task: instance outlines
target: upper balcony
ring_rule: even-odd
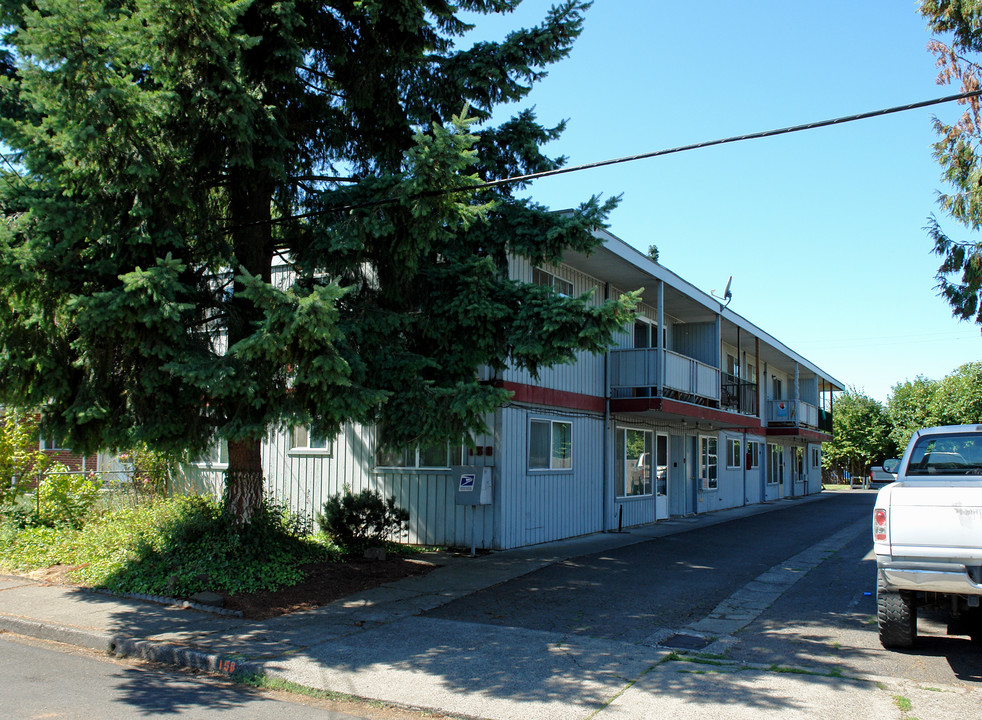
[[[777,427],[799,427],[814,428],[832,434],[832,413],[811,404],[798,400],[769,400],[767,404],[767,418],[768,426]]]
[[[610,394],[612,398],[643,397],[664,397],[748,415],[757,415],[757,385],[739,379],[707,364],[673,351],[664,350],[665,364],[664,381],[659,395],[660,353],[656,348],[642,349],[619,349],[610,351]]]
[[[664,350],[665,371],[659,393],[660,361],[661,354],[657,348],[641,349],[615,349],[609,353],[610,393],[611,399],[642,398],[663,398],[680,401],[737,415],[757,417],[759,407],[758,386],[680,353]],[[832,434],[832,413],[800,400],[767,400],[764,406],[766,426],[778,428],[802,428]]]

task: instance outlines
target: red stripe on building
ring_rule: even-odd
[[[673,416],[681,420],[705,421],[721,425],[730,430],[760,431],[761,427],[760,420],[755,417],[673,400],[671,399],[654,397],[656,398],[620,398],[611,400],[611,412],[636,413],[655,412]]]
[[[605,399],[601,397],[505,381],[499,381],[494,384],[512,392],[514,401],[557,407],[568,409],[601,413],[605,411]]]

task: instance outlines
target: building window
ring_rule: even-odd
[[[740,467],[741,457],[741,441],[738,439],[728,439],[726,442],[726,467],[731,469]]]
[[[748,469],[759,469],[760,463],[760,443],[754,442],[747,442],[747,465]]]
[[[655,467],[656,471],[655,486],[656,495],[661,496],[665,496],[667,492],[667,480],[669,460],[668,436],[663,434],[658,434],[656,438],[656,458]]]
[[[569,297],[573,295],[573,283],[567,280],[560,278],[554,274],[546,271],[540,268],[534,268],[532,275],[532,282],[536,285],[553,288],[558,294]]]
[[[811,464],[814,469],[820,467],[820,452],[818,447],[813,447],[811,450]]]
[[[757,380],[757,366],[748,361],[746,364],[746,380],[752,384],[756,384]]]
[[[791,466],[792,476],[796,482],[804,479],[804,448],[800,447],[793,447],[791,454]]]
[[[66,444],[61,437],[51,431],[44,433],[43,432],[40,438],[40,450],[55,451],[60,451],[69,450]]]
[[[637,319],[634,325],[634,348],[638,349],[655,347],[657,340],[657,326],[642,319]]]
[[[567,470],[572,468],[572,423],[568,421],[561,421],[538,419],[531,419],[529,429],[529,469],[536,470]]]
[[[716,437],[700,436],[700,476],[704,490],[714,490],[718,489],[718,442]]]
[[[767,484],[772,485],[776,485],[783,483],[784,475],[784,457],[783,446],[776,444],[768,444],[768,448],[770,456],[767,469]]]
[[[290,450],[291,454],[311,454],[330,455],[333,450],[333,441],[323,436],[312,433],[308,427],[303,426],[292,429],[291,436]]]
[[[447,470],[453,465],[462,465],[463,450],[462,446],[445,443],[429,446],[412,446],[399,449],[379,449],[376,454],[376,467],[383,468],[432,469]]]
[[[227,440],[223,439],[219,439],[211,444],[207,450],[193,460],[193,464],[203,469],[224,468],[228,466],[228,447]]]
[[[652,495],[652,473],[653,435],[651,431],[624,428],[618,428],[616,440],[617,446],[617,497],[626,497]]]

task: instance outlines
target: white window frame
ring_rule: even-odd
[[[742,443],[740,439],[736,438],[727,438],[725,442],[726,444],[726,465],[727,469],[739,469],[743,463],[742,452]]]
[[[290,455],[333,456],[334,439],[323,436],[312,435],[309,426],[297,426],[290,433]]]
[[[69,451],[72,449],[63,445],[61,439],[51,432],[46,432],[42,431],[39,440],[39,449],[43,451],[55,452],[62,451]]]
[[[226,469],[228,466],[228,447],[227,440],[223,439],[219,439],[213,442],[205,453],[195,459],[192,464],[196,467],[203,469]]]
[[[699,435],[699,463],[701,486],[704,491],[718,491],[719,475],[719,456],[718,449],[719,441],[717,436]],[[710,445],[714,450],[710,453]]]
[[[573,423],[571,419],[559,419],[536,417],[530,417],[528,423],[528,433],[527,462],[529,471],[538,472],[571,472],[573,468]],[[538,423],[549,423],[549,443],[548,466],[538,465],[533,465],[532,446],[532,425]],[[554,452],[557,439],[556,433],[557,426],[567,425],[569,429],[569,448],[567,456],[557,458]],[[567,464],[560,464],[564,459]]]
[[[751,461],[748,469],[759,469],[760,465],[760,445],[762,444],[757,441],[748,441],[748,451],[751,455]]]
[[[377,447],[375,454],[376,470],[393,471],[440,471],[445,472],[451,470],[453,464],[462,464],[463,452],[462,445],[454,445],[447,441],[445,456],[446,463],[438,465],[425,465],[421,463],[424,448],[417,444],[410,448],[404,447],[399,451],[404,459],[411,452],[413,458],[412,463],[394,464],[383,464],[378,461],[379,450]]]
[[[793,446],[790,455],[792,476],[795,482],[803,482],[805,473],[805,455],[804,448],[800,446]]]
[[[772,486],[776,486],[780,485],[783,478],[784,460],[784,447],[776,443],[767,443],[768,461],[768,469],[767,473],[766,484]],[[775,460],[776,456],[780,459]]]
[[[811,449],[811,464],[812,468],[819,468],[821,464],[820,448],[813,446]]]
[[[623,447],[624,451],[615,463],[618,474],[616,485],[616,498],[621,499],[651,497],[655,492],[655,476],[653,472],[654,457],[657,453],[656,436],[653,430],[647,428],[627,426],[617,426],[616,434],[625,433],[625,439]],[[650,451],[646,450],[644,454],[648,454],[647,472],[648,476],[646,483],[643,478],[644,469],[642,471],[642,489],[647,485],[647,491],[636,493],[629,493],[627,489],[628,485],[627,478],[626,455],[626,435],[628,431],[643,433],[649,437],[645,441],[645,448],[650,447]],[[615,447],[621,450],[620,440],[618,436],[615,440]]]
[[[666,433],[656,433],[655,437],[653,471],[653,491],[656,497],[666,497],[667,493],[668,471],[670,466],[671,446],[670,436]],[[659,464],[659,440],[664,438],[665,444],[665,465]],[[659,492],[659,487],[664,482],[664,489]],[[662,472],[664,472],[664,479],[660,477]]]
[[[555,273],[536,266],[532,272],[532,280],[533,284],[546,287],[550,287],[560,295],[566,297],[571,297],[574,291],[574,287],[573,283],[560,277]]]

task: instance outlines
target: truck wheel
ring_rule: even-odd
[[[877,602],[879,637],[882,646],[886,648],[909,648],[913,646],[917,634],[916,625],[916,610],[913,595],[907,592],[887,590],[877,586]]]

